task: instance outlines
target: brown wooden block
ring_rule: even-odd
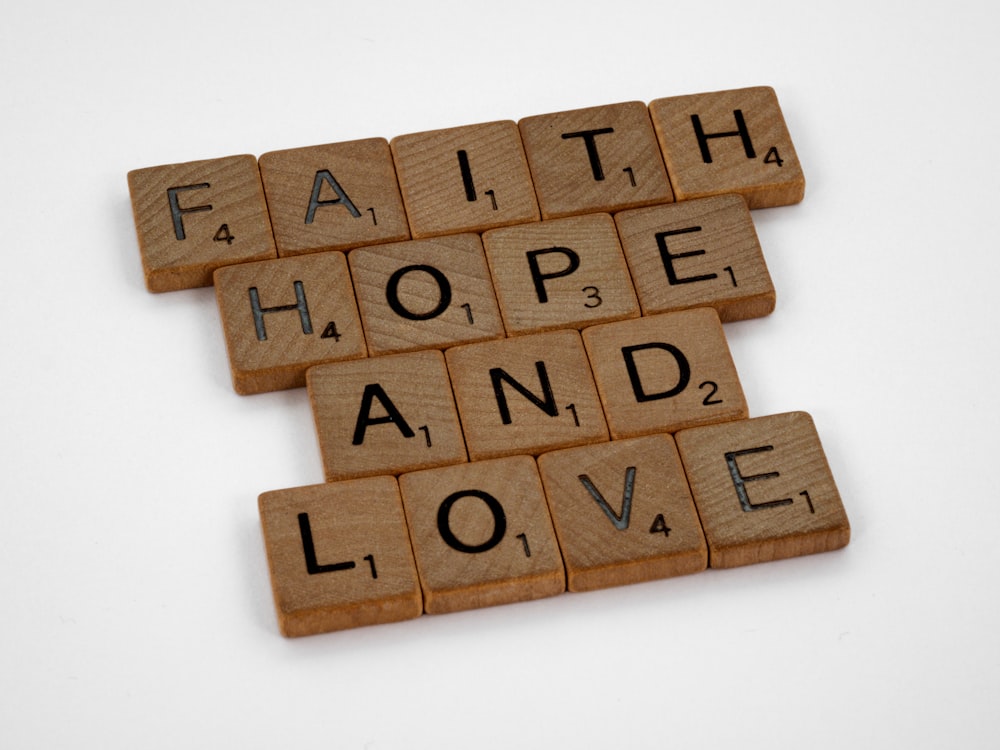
[[[698,572],[707,568],[708,554],[705,540],[672,436],[656,435],[572,448],[540,455],[538,465],[566,568],[569,591],[584,591]]]
[[[833,550],[848,545],[851,528],[812,418],[805,412],[793,412],[681,431],[675,436],[708,542],[711,568],[725,568]]]
[[[351,252],[348,259],[369,351],[373,355],[447,346],[504,337],[504,330],[480,237],[472,232],[435,238],[361,248]]]
[[[543,598],[565,591],[564,569],[534,459],[524,455],[405,474],[398,478],[423,594],[425,613],[436,614]]]
[[[455,347],[445,352],[470,459],[477,460],[525,453],[535,455],[545,451],[609,439],[607,427],[585,352],[578,331],[563,330]]]
[[[393,477],[377,477],[346,482],[294,488],[264,493],[259,497],[259,509],[280,631],[292,637],[415,618],[422,614],[422,599],[397,483]]]
[[[467,461],[467,456],[443,355],[439,350],[424,351],[371,358],[363,361],[334,363],[310,369],[306,376],[327,481],[383,474],[393,474]]]
[[[234,387],[238,393],[248,394],[305,386],[305,370],[319,363],[362,358],[366,356],[366,347],[344,253],[332,252],[232,266],[217,270],[215,276],[216,294],[228,351]]]
[[[614,222],[609,214],[593,214],[490,230],[482,236],[506,331],[512,335],[588,325],[639,316],[639,308],[628,267],[623,256]]]
[[[707,306],[715,308],[721,320],[727,322],[763,316],[771,313],[775,305],[775,291],[749,211],[743,198],[736,193],[626,211],[616,214],[615,219],[643,313],[650,314]]]
[[[414,238],[473,231],[480,232],[490,228],[538,220],[539,216],[535,194],[516,123],[512,121],[500,121],[397,136],[390,143],[410,227]]]
[[[583,338],[613,439],[676,431],[697,425],[746,418],[748,414],[746,402],[721,324],[715,311],[708,307],[597,326],[583,330]]]
[[[805,185],[803,173],[774,91],[769,87],[748,88],[658,99],[650,103],[649,109],[677,201],[727,193],[741,193],[751,209],[790,204],[802,201]]]
[[[542,217],[546,219],[595,212],[604,212],[673,201],[673,196],[646,106],[643,102],[627,102],[523,118],[518,123],[535,186]]]
[[[212,285],[213,270],[226,265],[276,257],[275,246],[256,159],[249,154],[138,169],[128,172],[128,182],[147,288],[154,293]]]
[[[269,152],[260,156],[259,163],[278,252],[282,257],[326,250],[342,250],[377,243],[409,239],[409,229],[399,190],[388,142],[381,137],[361,140]]]

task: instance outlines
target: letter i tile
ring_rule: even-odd
[[[811,416],[803,412],[794,412],[679,431],[675,437],[708,542],[711,568],[726,568],[839,549],[849,543],[850,525]]]
[[[565,589],[565,572],[535,461],[531,457],[519,456],[403,474],[399,481],[427,614],[437,614],[542,598],[562,593]]]
[[[339,483],[309,486],[263,493],[259,498],[259,509],[280,630],[284,635],[292,637],[415,618],[422,614],[422,599],[396,480],[392,477],[375,477]]]
[[[568,591],[584,591],[698,572],[707,568],[708,550],[673,438],[669,435],[654,435],[562,450],[539,456],[538,464],[567,572]]]

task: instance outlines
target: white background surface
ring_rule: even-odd
[[[1000,724],[1000,613],[997,608],[999,491],[996,480],[998,242],[997,13],[989,3],[597,3],[23,2],[5,11],[0,28],[0,214],[3,224],[0,282],[0,456],[0,746],[7,748],[305,748],[995,747]],[[808,179],[805,202],[753,215],[778,292],[778,309],[768,318],[726,327],[753,415],[801,409],[813,413],[853,526],[852,544],[842,552],[292,641],[277,633],[255,503],[259,492],[322,481],[322,468],[304,391],[240,397],[233,393],[212,289],[152,295],[144,289],[125,176],[132,168],[520,117],[592,105],[748,86],[774,85]]]

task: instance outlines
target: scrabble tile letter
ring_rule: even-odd
[[[270,152],[261,155],[259,163],[279,255],[284,256],[327,250],[342,250],[370,244],[409,239],[409,232],[388,144],[384,138],[372,138],[363,140]]]
[[[714,310],[706,307],[595,326],[584,331],[583,336],[613,439],[674,431],[695,425],[747,418],[747,405],[722,327]]]
[[[304,386],[306,368],[319,363],[366,357],[366,348],[344,253],[331,252],[225,267],[215,273],[216,291],[235,389],[238,393],[249,394]]]
[[[414,618],[422,614],[422,599],[397,485],[393,477],[378,477],[333,484],[316,485],[264,493],[259,498],[259,508],[280,630],[285,636],[299,636]]]
[[[160,292],[212,285],[213,270],[230,264],[274,258],[276,253],[256,159],[248,154],[214,159],[139,169],[127,174],[146,283],[149,291]]]
[[[650,103],[649,108],[677,201],[727,193],[741,193],[751,209],[790,204],[802,201],[805,185],[804,176],[774,91],[768,86],[658,99]]]
[[[534,459],[526,456],[514,457],[404,474],[399,480],[423,594],[425,613],[436,614],[553,596],[566,590],[564,569]]]
[[[306,375],[327,481],[333,481],[356,477],[405,472],[466,461],[466,452],[443,355],[440,351],[429,350],[372,358],[364,361],[335,363],[310,369]]]
[[[642,102],[628,102],[524,118],[518,123],[535,185],[543,220],[579,214],[610,211],[672,201],[673,197],[646,107]]]
[[[833,550],[849,544],[850,526],[812,418],[804,412],[795,412],[680,431],[675,437],[708,541],[711,568],[725,568]]]
[[[539,216],[535,193],[516,124],[510,120],[397,136],[390,143],[413,238],[419,238],[470,231],[480,232],[490,228],[537,220]]]
[[[579,447],[540,455],[538,464],[567,571],[568,590],[573,591],[589,590],[697,572],[707,568],[707,546],[672,436],[655,435]]]

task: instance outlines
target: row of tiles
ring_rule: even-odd
[[[235,390],[244,394],[303,386],[307,368],[321,363],[450,346],[566,328],[574,328],[699,307],[712,307],[724,322],[768,315],[775,308],[775,291],[748,208],[741,196],[731,194],[604,214],[592,214],[443,237],[368,246],[343,253],[335,251],[233,265],[215,271],[215,284]]]
[[[603,106],[397,136],[390,141],[376,138],[269,152],[260,157],[234,156],[132,170],[128,178],[147,286],[155,292],[212,284],[212,271],[225,265],[269,258],[468,232],[588,213],[607,212],[727,193],[741,194],[751,208],[791,204],[803,199],[804,178],[775,93],[766,86]]]
[[[812,418],[802,411],[693,428],[681,432],[593,444],[530,456],[514,456],[420,471],[265,492],[258,501],[279,627],[285,636],[299,636],[550,596],[567,591],[584,591],[797,556],[842,548],[850,539],[850,526]]]

